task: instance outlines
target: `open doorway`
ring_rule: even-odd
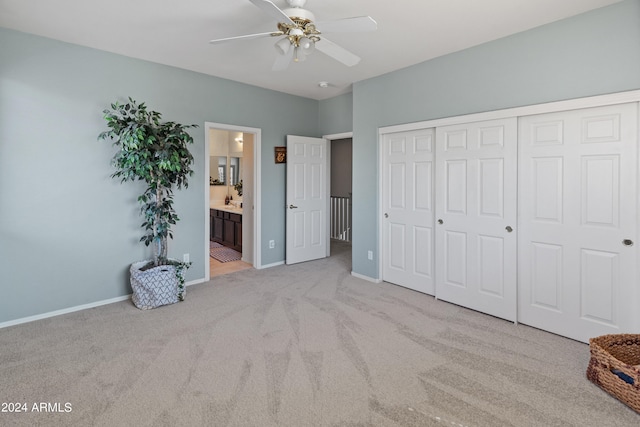
[[[339,139],[331,140],[331,152],[330,156],[331,162],[330,185],[330,239],[351,243],[352,215],[352,137]]]
[[[260,176],[260,151],[261,133],[260,129],[206,122],[205,127],[205,233],[204,238],[206,258],[210,261],[205,264],[205,280],[209,280],[212,276],[242,269],[242,265],[260,268],[261,263],[260,244],[260,185],[258,177]],[[214,260],[211,255],[223,255]],[[241,254],[241,259],[236,261],[237,254]]]
[[[330,218],[329,233],[330,246],[332,255],[347,252],[351,255],[352,223],[352,165],[353,161],[352,148],[352,132],[323,136],[329,141],[330,179],[329,185],[330,199],[329,214]],[[351,256],[349,256],[349,269]]]
[[[352,173],[352,133],[326,135],[321,138],[291,135],[287,135],[286,214],[286,240],[285,263],[289,265],[331,256],[332,248],[336,241],[346,244],[350,253],[351,247],[351,211]]]

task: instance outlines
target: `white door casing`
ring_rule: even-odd
[[[456,304],[511,321],[516,321],[517,287],[516,225],[517,187],[517,118],[495,120],[446,126],[436,128],[435,206],[436,222],[435,229],[436,297]]]
[[[327,242],[328,230],[328,201],[327,168],[328,164],[326,139],[287,135],[286,180],[286,264],[298,263],[328,256],[328,246]]]
[[[415,131],[387,134],[383,136],[382,147],[382,197],[383,219],[382,243],[383,257],[382,276],[383,280],[429,294],[434,296],[433,249],[433,183],[434,129],[424,129]]]
[[[254,191],[254,177],[255,171],[254,156],[245,156],[244,152],[253,153],[254,149],[254,135],[250,133],[243,133],[243,155],[242,175],[243,185],[242,204],[243,208],[242,225],[242,260],[253,265],[254,261],[254,225],[253,221]],[[247,185],[248,182],[252,185]]]
[[[635,241],[637,237],[637,178],[638,108],[636,103],[529,116],[520,118],[519,235],[519,304],[520,322],[585,342],[591,337],[610,333],[637,332],[638,292],[636,260],[637,247],[623,244],[624,239]]]
[[[243,169],[242,173],[244,185],[242,225],[243,229],[243,260],[250,263],[257,269],[262,268],[261,241],[261,183],[258,178],[261,174],[261,129],[241,126],[210,122],[205,122],[203,127],[205,132],[205,166],[204,170],[209,172],[210,164],[210,146],[212,135],[212,130],[224,130],[234,132],[242,132],[248,143],[243,149]],[[209,280],[211,275],[209,259],[210,247],[210,221],[209,212],[211,205],[208,172],[204,176],[205,180],[204,187],[205,211],[204,240],[205,272],[205,280]]]

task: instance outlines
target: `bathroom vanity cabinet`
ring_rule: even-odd
[[[226,210],[224,209],[210,209],[210,240],[217,242],[241,252],[242,252],[242,213],[232,211],[233,209]]]

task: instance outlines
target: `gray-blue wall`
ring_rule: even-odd
[[[389,74],[356,83],[353,89],[353,217],[358,219],[353,223],[353,272],[374,278],[379,278],[378,253],[378,199],[380,192],[378,185],[378,128],[386,126],[560,100],[636,89],[640,89],[640,0],[629,0],[429,61]],[[374,251],[374,261],[367,260],[367,250]]]
[[[627,1],[355,84],[353,93],[319,102],[3,29],[0,29],[0,272],[0,323],[129,294],[127,267],[132,261],[147,258],[149,251],[138,243],[140,233],[137,200],[141,185],[122,185],[110,178],[113,148],[95,138],[105,128],[100,112],[114,100],[131,96],[162,112],[165,119],[201,125],[194,135],[195,174],[188,190],[177,194],[177,209],[181,219],[169,248],[172,256],[190,253],[193,263],[186,280],[202,279],[207,255],[202,253],[204,226],[204,121],[262,128],[262,241],[274,238],[284,240],[284,168],[272,162],[273,146],[285,145],[285,134],[316,136],[353,131],[353,205],[354,209],[353,272],[378,278],[378,150],[378,127],[510,107],[640,88],[640,0]],[[263,265],[282,261],[285,253],[262,248]],[[374,250],[374,261],[367,260],[366,250]]]
[[[190,253],[193,264],[186,277],[187,281],[204,278],[208,256],[204,252],[204,123],[208,121],[262,129],[262,242],[274,239],[284,243],[285,168],[273,163],[273,146],[285,145],[286,134],[318,136],[319,101],[285,94],[0,28],[0,272],[0,323],[7,321],[130,294],[127,269],[131,262],[149,258],[150,250],[138,242],[141,235],[139,211],[136,199],[143,187],[138,184],[122,184],[110,178],[113,147],[97,140],[97,135],[106,128],[101,112],[113,102],[131,96],[163,114],[164,119],[201,126],[191,132],[195,142],[191,149],[196,160],[188,190],[176,194],[176,209],[181,220],[175,228],[169,251],[170,256],[181,258],[183,253]],[[263,249],[261,262],[265,265],[283,260],[285,252]]]
[[[319,107],[319,125],[323,135],[329,135],[350,132],[353,130],[353,100],[352,93],[348,93],[336,97],[321,101]]]

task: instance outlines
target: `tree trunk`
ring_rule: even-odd
[[[155,242],[154,249],[154,265],[157,266],[161,263],[166,261],[167,255],[167,241],[166,237],[162,237],[158,235],[158,231],[157,226],[161,220],[161,215],[160,211],[159,206],[162,202],[163,198],[163,191],[159,182],[156,189],[156,215],[154,224],[153,229],[154,238]]]

